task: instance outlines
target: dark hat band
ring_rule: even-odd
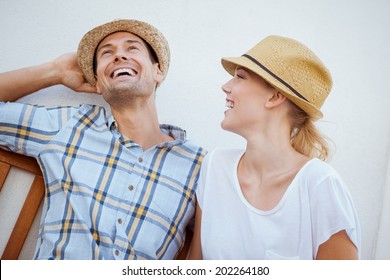
[[[263,65],[257,60],[251,56],[247,54],[243,54],[242,56],[247,58],[263,69],[265,71],[284,85],[292,91],[295,95],[304,100],[308,102],[309,102],[308,100],[297,91],[291,86],[286,82],[275,74],[273,72]]]

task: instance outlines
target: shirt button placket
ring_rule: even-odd
[[[118,219],[117,217],[117,227],[120,227],[123,223],[123,219],[119,217]],[[115,249],[114,252],[115,257],[121,257],[121,252],[117,249]],[[114,242],[115,244],[115,241]]]

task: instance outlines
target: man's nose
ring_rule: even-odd
[[[124,55],[117,55],[116,54],[115,59],[116,62],[122,60],[127,60],[128,58]]]
[[[124,60],[128,60],[128,58],[126,54],[125,54],[123,50],[117,50],[117,52],[115,54],[115,61]]]

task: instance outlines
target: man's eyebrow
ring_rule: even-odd
[[[129,40],[131,39],[125,41],[130,44],[137,43],[142,45],[142,42],[137,40]]]
[[[101,50],[105,48],[108,48],[112,46],[112,44],[106,44],[97,48],[96,53],[97,53]]]
[[[113,45],[109,43],[108,43],[104,45],[99,47],[96,51],[96,53],[97,53],[103,49],[105,48],[109,48]],[[142,45],[143,44],[139,41],[135,40],[129,40],[131,39],[127,40],[126,39],[126,43],[131,44],[138,44]]]

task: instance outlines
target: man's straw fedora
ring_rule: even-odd
[[[221,63],[228,73],[233,75],[237,66],[243,67],[249,69],[263,78],[282,93],[295,104],[316,120],[324,116],[320,110],[332,87],[332,78],[329,71],[316,55],[309,49],[298,41],[284,37],[272,35],[265,38],[241,57],[236,57],[222,58]]]
[[[86,33],[80,41],[77,53],[78,61],[79,66],[83,72],[86,79],[91,85],[96,85],[96,79],[94,71],[94,58],[96,49],[99,43],[107,36],[113,33],[122,31],[131,33],[139,37],[149,44],[156,54],[158,59],[159,67],[165,79],[169,66],[170,60],[170,49],[167,41],[160,31],[153,26],[147,23],[132,19],[122,20],[115,20],[97,27]]]

